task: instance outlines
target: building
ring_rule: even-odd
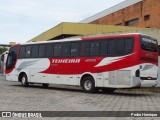
[[[160,0],[127,0],[123,2],[112,7],[94,15],[88,18],[81,21],[80,23],[89,23],[96,24],[111,25],[115,25],[130,26],[134,27],[151,28],[160,28],[160,21],[159,23],[160,15]]]
[[[9,42],[10,47],[11,46],[17,43],[15,42]]]
[[[135,33],[137,32],[147,34],[152,36],[158,39],[159,45],[160,43],[160,24],[159,20],[160,16],[160,0],[125,0],[125,1],[110,8],[103,11],[83,20],[78,23],[62,23],[39,35],[28,41],[36,42],[37,41],[44,41],[57,39],[61,39],[69,37],[81,36],[100,35],[117,34],[133,32]]]
[[[46,41],[50,40],[61,39],[62,39],[70,37],[80,36],[80,37],[85,35],[86,36],[96,35],[99,34],[103,34],[115,32],[124,32],[132,30],[143,30],[144,28],[131,27],[123,26],[104,25],[93,24],[77,23],[73,23],[63,22],[52,28],[37,36],[29,41],[28,42]]]

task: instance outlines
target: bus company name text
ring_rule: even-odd
[[[52,64],[59,63],[80,63],[80,59],[52,59]]]

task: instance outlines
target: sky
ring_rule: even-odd
[[[78,22],[102,11],[115,5],[124,1],[126,0],[0,0],[0,44],[9,44],[9,42],[24,43],[44,32],[62,22]]]

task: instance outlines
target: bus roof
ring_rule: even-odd
[[[63,39],[48,41],[34,42],[23,43],[19,45],[26,45],[38,44],[49,43],[62,42],[73,41],[77,41],[81,40],[85,39],[83,40],[88,39],[88,40],[91,39],[95,39],[102,38],[100,39],[105,38],[110,38],[118,36],[120,37],[124,37],[138,35],[144,35],[148,36],[149,35],[138,33],[124,33],[126,34],[121,34],[109,35],[105,35],[93,36],[78,38],[71,38]],[[20,44],[16,44],[18,45]]]

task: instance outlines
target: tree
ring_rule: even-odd
[[[9,49],[2,47],[1,47],[0,48],[0,54],[1,54]]]

